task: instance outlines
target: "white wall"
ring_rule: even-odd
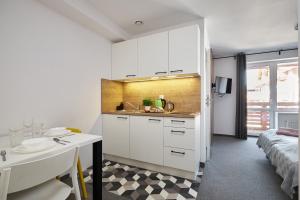
[[[233,58],[226,58],[222,59],[214,59],[214,72],[215,76],[219,76],[228,78],[232,78],[232,89],[231,94],[226,94],[225,96],[221,97],[215,94],[214,97],[214,121],[213,119],[214,127],[214,133],[216,134],[235,135],[235,129],[236,95],[236,60]]]
[[[28,120],[32,118],[36,121],[43,122],[49,127],[63,126],[70,127],[77,127],[88,133],[101,134],[99,116],[100,112],[100,83],[101,77],[110,77],[111,46],[109,41],[86,29],[49,9],[35,0],[20,1],[16,0],[5,0],[0,2],[0,108],[0,134],[7,134],[9,128],[15,128],[22,127],[23,120]],[[85,167],[91,165],[91,148],[84,148],[81,157]]]

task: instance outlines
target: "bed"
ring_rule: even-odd
[[[286,193],[292,198],[296,192],[295,188],[299,187],[298,186],[298,137],[287,136],[283,135],[277,135],[276,130],[272,129],[265,132],[259,136],[257,143],[258,146],[263,149],[271,163],[275,166],[277,172],[283,179],[281,186],[282,190]]]

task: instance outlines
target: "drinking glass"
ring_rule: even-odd
[[[24,139],[24,136],[23,129],[9,129],[9,133],[10,145],[13,147],[15,147],[21,144]]]
[[[35,137],[42,137],[45,131],[45,127],[44,123],[40,123],[38,124],[34,124],[32,130],[32,136]]]
[[[26,137],[33,137],[34,127],[34,123],[33,119],[29,119],[31,120],[23,120],[23,132]]]

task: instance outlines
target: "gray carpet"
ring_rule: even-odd
[[[250,138],[246,141],[224,136],[213,136],[212,153],[212,158],[206,165],[200,186],[197,200],[291,200],[285,193],[281,191],[280,187],[282,180],[275,172],[275,170],[266,158],[264,153],[255,145],[257,138]],[[105,189],[102,189],[103,193],[103,200],[127,200],[124,198],[106,191]],[[88,192],[92,195],[92,190],[91,185],[87,185]],[[69,199],[70,200],[74,199],[73,195]]]
[[[198,196],[197,200],[290,200],[290,198],[282,191],[280,187],[282,180],[275,172],[275,170],[266,158],[264,152],[256,147],[256,142],[257,138],[253,137],[249,137],[248,140],[240,140],[232,137],[220,136],[213,136],[212,153],[212,158],[206,165],[205,170],[205,174],[200,185]]]

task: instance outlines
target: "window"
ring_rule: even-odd
[[[248,64],[247,73],[247,108],[248,112],[247,117],[247,126],[249,135],[258,135],[264,131],[275,127],[276,121],[276,113],[281,112],[298,112],[299,97],[298,72],[298,62],[295,60],[283,60],[279,61],[276,61],[260,63],[254,63]]]

